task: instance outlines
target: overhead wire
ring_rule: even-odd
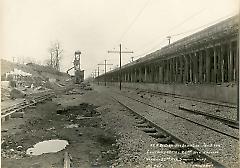
[[[158,48],[160,47],[158,46],[161,46],[164,42],[165,44],[165,39],[162,39],[161,43],[159,45],[159,43],[150,49],[145,52],[143,53],[145,54],[139,54],[141,55],[134,57],[137,58],[144,56],[148,54],[154,50]]]
[[[124,32],[118,41],[118,43],[119,43],[130,29],[132,25],[136,22],[137,19],[142,13],[147,6],[149,4],[150,0],[148,0],[144,5],[136,16],[133,20],[129,25],[127,29]],[[206,9],[201,9],[201,10],[187,18],[182,22],[178,24],[171,28],[168,32],[169,32],[180,26],[186,22],[202,12],[202,11]],[[142,53],[141,56],[136,56],[135,58],[139,58],[140,57],[145,54],[146,54],[150,52],[154,49],[159,48],[159,45],[161,44],[157,43],[159,44],[153,47],[149,50],[146,53],[145,51],[143,55]],[[161,43],[162,44],[164,42],[165,38],[162,38]],[[154,42],[156,39],[155,37]],[[152,41],[151,42],[152,44]]]
[[[176,36],[177,36],[189,33],[190,32],[196,31],[201,29],[202,28],[206,28],[219,22],[233,16],[233,13],[226,15],[225,16],[211,22],[203,25],[196,28],[191,29],[184,32],[179,33],[170,35],[171,37]]]
[[[115,46],[119,44],[117,43],[120,43],[125,36],[129,31],[134,24],[143,12],[144,10],[149,4],[151,0],[147,0],[145,4],[143,6],[139,11],[137,14],[125,30],[120,37],[118,41],[117,39],[117,42],[113,45]]]
[[[151,0],[147,0],[145,4],[143,6],[139,11],[137,14],[125,30],[120,37],[119,40],[117,40],[116,44],[114,45],[116,45],[121,42],[121,41],[128,32],[130,29],[134,24],[142,13],[143,13],[144,9],[148,6]]]
[[[188,17],[178,24],[174,26],[171,28],[170,29],[167,33],[164,34],[170,34],[168,33],[174,30],[188,21],[201,13],[206,9],[202,9],[192,15]],[[166,39],[166,37],[167,35],[163,37],[162,36],[159,38],[159,37],[152,39],[152,40],[141,47],[138,48],[142,48],[144,46],[149,46],[147,45],[151,44],[158,39],[164,40],[162,39]]]
[[[185,31],[180,33],[169,35],[169,36],[173,37],[186,34],[190,32],[194,32],[195,31],[200,30],[200,29],[205,27],[206,28],[219,22],[226,19],[227,18],[228,18],[234,15],[234,13],[232,13],[227,15],[226,15],[220,18],[209,23],[203,25],[199,27]],[[184,23],[188,20],[190,19],[190,17],[185,20],[182,22]],[[154,47],[153,46],[152,51],[154,49],[156,49],[156,47]],[[151,51],[151,50],[152,49],[148,50],[148,52]],[[151,44],[153,41],[154,40],[151,40]],[[162,40],[163,40],[166,38],[164,37]],[[196,13],[199,14],[199,13],[200,12]],[[180,25],[181,24],[177,25],[180,26]],[[171,32],[173,30],[172,28]],[[176,27],[178,26],[173,26]],[[156,40],[155,38],[154,41]],[[149,42],[148,44],[150,44]],[[141,55],[143,55],[142,53]]]
[[[117,44],[122,41],[122,40],[137,20],[139,16],[143,13],[144,10],[148,5],[150,1],[151,0],[148,0],[143,6],[135,17],[122,34],[116,44]],[[227,17],[225,16],[214,21],[199,27],[185,31],[180,33],[170,35],[168,35],[172,37],[186,34],[190,32],[192,32],[200,29],[204,27],[208,27],[208,26],[220,21],[221,20]],[[192,15],[188,17],[178,24],[173,27],[166,33],[164,34],[169,34],[169,33],[187,22],[204,11],[206,9],[202,9]],[[166,36],[160,38],[161,40],[161,44],[158,43],[158,44],[145,52],[143,53],[145,54],[141,54],[138,56],[134,56],[134,58],[138,58],[144,56],[150,52],[157,48],[159,48],[159,45],[163,44],[165,42],[166,38]],[[143,46],[148,46],[148,45],[153,43],[156,39],[160,39],[159,38],[160,37],[155,38]]]

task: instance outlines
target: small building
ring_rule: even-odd
[[[75,81],[76,83],[80,83],[84,81],[84,70],[79,70],[81,71],[78,70],[76,71],[75,72]]]

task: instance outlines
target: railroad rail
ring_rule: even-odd
[[[196,114],[198,114],[212,119],[220,121],[231,127],[238,129],[239,129],[239,122],[235,120],[233,120],[223,117],[215,115],[210,114],[197,110],[193,110],[186,108],[182,106],[179,106],[180,111],[181,110],[184,110],[191,113]]]
[[[188,143],[176,136],[172,134],[168,131],[161,127],[157,124],[149,120],[145,117],[134,110],[130,107],[123,103],[117,99],[113,97],[112,97],[114,100],[123,106],[127,109],[135,116],[137,116],[136,119],[140,119],[143,120],[139,122],[139,120],[136,122],[142,124],[146,122],[149,129],[143,130],[144,132],[149,133],[149,135],[157,139],[160,138],[164,138],[168,140],[164,141],[160,141],[159,143],[164,144],[179,144],[179,146],[183,146],[185,145],[187,147],[180,147],[171,149],[179,152],[184,151],[191,151],[189,150],[196,151],[191,153],[193,155],[187,156],[188,157],[182,160],[186,162],[192,162],[194,165],[194,162],[198,163],[200,159],[198,158],[206,158],[214,167],[223,168],[227,166],[225,166],[206,154],[203,153],[199,150],[189,145],[188,144]],[[152,128],[156,128],[155,132]],[[142,127],[141,124],[140,127]]]
[[[175,98],[177,98],[187,100],[198,102],[207,104],[211,105],[215,105],[224,107],[233,108],[237,108],[237,105],[229,104],[225,103],[221,103],[210,101],[193,98],[183,96],[175,94],[163,92],[158,91],[144,90],[141,89],[140,92],[143,92],[157,95],[172,96]]]
[[[26,104],[27,102],[25,99],[24,101],[10,106],[6,107],[1,109],[1,113],[5,112],[12,109],[17,108],[19,106]]]
[[[144,102],[138,99],[133,98],[129,96],[121,94],[121,95],[126,97],[139,103],[144,104],[148,106],[159,110],[172,115],[176,117],[180,118],[195,124],[197,125],[211,130],[226,136],[230,137],[234,139],[239,140],[239,136],[237,136],[230,134],[227,132],[221,131],[215,128],[213,128],[204,124],[197,122],[180,115],[167,110],[156,106],[155,105]],[[231,122],[231,120],[226,119],[222,121],[225,121],[223,122],[228,121],[228,122],[224,124],[227,124]],[[211,117],[214,118],[214,116]],[[217,121],[216,117],[215,118]],[[234,125],[236,124],[235,122]],[[236,125],[235,128],[237,127]],[[118,94],[120,94],[119,92]],[[202,115],[204,115],[203,113]]]
[[[220,121],[229,126],[234,128],[239,129],[239,122],[237,120],[233,120],[225,117],[220,117],[222,116],[215,115],[200,111],[201,110],[192,110],[184,107],[180,105],[179,108],[181,110],[183,110],[197,115],[201,115],[212,119]],[[160,94],[165,96],[172,95],[175,97],[173,98],[178,98],[187,100],[199,102],[207,104],[221,106],[231,108],[238,108],[233,105],[227,104],[223,104],[214,102],[210,102],[203,100],[193,99],[181,96],[180,95],[176,97],[177,96],[172,94],[159,92],[151,91],[141,90],[142,92],[154,94]]]
[[[13,113],[18,112],[28,107],[36,105],[36,104],[45,100],[48,99],[54,95],[54,94],[55,93],[51,92],[40,96],[34,97],[29,102],[25,101],[11,106],[7,108],[4,108],[1,112],[1,121],[5,121],[9,119]]]

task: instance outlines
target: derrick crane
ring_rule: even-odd
[[[74,69],[74,73],[75,83],[79,84],[80,83],[84,80],[84,70],[81,70],[80,65],[80,57],[81,53],[80,51],[76,51],[75,53],[75,57],[73,63],[74,66],[67,70],[67,74],[71,69]]]

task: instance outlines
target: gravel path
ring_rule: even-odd
[[[230,127],[219,121],[207,118],[201,115],[196,115],[192,113],[189,113],[185,111],[181,110],[178,109],[180,103],[178,101],[174,101],[170,99],[169,100],[156,98],[153,97],[149,98],[141,97],[133,92],[125,92],[125,94],[129,96],[139,100],[148,104],[150,104],[161,109],[164,109],[170,112],[189,119],[196,122],[207,126],[215,129],[219,131],[224,131],[224,132],[236,137],[238,137],[239,134],[238,129],[235,129]],[[170,102],[171,100],[171,103],[167,103],[165,102]]]
[[[154,101],[166,101],[166,105],[167,103],[169,107],[170,106],[172,105],[178,108],[181,105],[189,109],[193,110],[197,110],[214,115],[227,118],[234,120],[238,119],[237,118],[237,108],[233,108],[216,105],[207,104],[202,102],[193,101],[179,98],[178,97],[170,96],[159,95],[155,94],[138,91],[138,92],[132,90],[128,90],[126,91],[131,91],[131,93],[137,93],[140,95],[138,96],[143,96],[148,99]]]
[[[129,111],[112,99],[110,92],[106,93],[104,89],[95,88],[101,93],[101,100],[97,100],[98,102],[102,102],[103,98],[105,102],[109,102],[104,105],[102,104],[97,110],[101,113],[102,119],[105,124],[104,126],[106,130],[114,131],[114,133],[118,135],[117,142],[119,149],[119,157],[111,167],[135,168],[135,167],[142,168],[162,167],[181,168],[185,168],[192,167],[192,164],[188,164],[183,162],[177,161],[176,162],[178,155],[174,153],[166,153],[170,150],[167,148],[159,148],[153,145],[158,144],[155,139],[149,136],[138,128],[136,126],[136,119],[131,115]]]
[[[206,152],[213,152],[217,151],[217,153],[210,154],[208,155],[212,157],[227,167],[238,167],[238,155],[239,151],[236,147],[238,146],[238,141],[210,130],[198,126],[185,120],[178,118],[166,113],[160,111],[156,109],[136,102],[128,98],[119,95],[115,95],[120,101],[129,106],[135,110],[139,113],[168,131],[174,135],[175,135],[189,144],[194,144],[199,145],[198,150]],[[206,148],[203,144],[214,145],[216,147],[210,147]]]

